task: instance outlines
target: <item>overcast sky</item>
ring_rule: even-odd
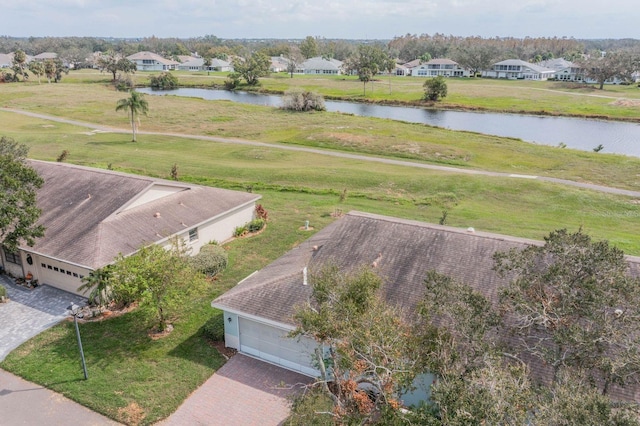
[[[13,0],[4,2],[0,10],[0,35],[17,36],[88,36],[111,37],[195,37],[211,34],[221,38],[303,38],[308,35],[330,38],[363,39],[387,39],[406,34],[428,34],[441,33],[462,36],[478,35],[483,37],[506,36],[522,37],[529,36],[592,38],[640,38],[640,9],[636,0],[346,0],[78,0]]]

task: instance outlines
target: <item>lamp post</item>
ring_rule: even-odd
[[[78,344],[81,357],[82,364],[84,375],[84,379],[87,380],[88,378],[87,370],[85,360],[81,339],[77,319],[79,318],[83,318],[83,315],[80,310],[81,308],[77,305],[72,302],[67,308],[67,309],[74,318],[75,327]]]

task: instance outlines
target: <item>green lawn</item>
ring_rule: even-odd
[[[128,134],[92,133],[87,129],[0,111],[2,133],[30,146],[33,159],[53,160],[65,149],[69,151],[68,162],[168,178],[175,163],[181,180],[259,193],[271,219],[263,234],[229,243],[230,266],[213,284],[205,298],[187,308],[187,315],[168,338],[152,341],[140,325],[135,312],[105,322],[81,324],[90,378],[84,382],[71,322],[53,328],[12,352],[0,367],[59,392],[121,422],[150,424],[171,414],[188,394],[220,367],[223,360],[201,335],[201,327],[212,314],[210,303],[212,299],[309,237],[313,232],[300,230],[307,219],[316,231],[331,222],[336,211],[358,210],[437,223],[446,211],[448,225],[537,239],[563,226],[575,231],[580,227],[597,239],[607,239],[630,254],[640,255],[640,224],[637,200],[531,180],[463,175],[329,157],[324,155],[172,137],[141,135],[138,143],[132,143]],[[304,145],[476,169],[554,176],[633,189],[640,188],[638,159],[544,147],[509,139],[435,129],[425,126],[334,114],[294,114],[262,107],[168,97],[149,97],[150,116],[141,118],[142,130],[244,138],[278,144]],[[0,93],[0,105],[128,129],[127,116],[115,112],[115,101],[127,95],[110,90],[103,82],[107,77],[98,73],[79,73],[78,82],[70,75],[71,84],[4,84]],[[335,79],[335,86],[354,83]],[[186,77],[210,80],[217,76]],[[346,200],[340,203],[340,194],[346,190]],[[504,84],[521,82],[496,82],[496,88]]]

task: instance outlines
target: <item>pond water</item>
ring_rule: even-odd
[[[634,123],[562,117],[553,117],[511,114],[453,111],[397,106],[386,106],[340,101],[324,101],[328,111],[426,124],[454,130],[464,130],[493,135],[518,138],[530,142],[556,146],[563,144],[570,148],[589,151],[600,145],[604,146],[601,152],[622,154],[640,157],[640,124]],[[209,100],[227,100],[237,102],[276,107],[281,106],[281,95],[267,95],[245,92],[205,89],[186,88],[164,91],[154,91],[148,88],[138,89],[142,93],[157,95],[170,95],[201,98]]]

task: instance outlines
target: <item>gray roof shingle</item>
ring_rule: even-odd
[[[38,222],[46,227],[45,236],[36,240],[36,245],[24,249],[89,268],[99,268],[113,261],[119,253],[126,255],[131,254],[143,246],[160,240],[259,199],[256,194],[213,188],[72,165],[31,160],[30,164],[44,180],[44,184],[38,192],[38,207],[43,211]],[[127,209],[127,205],[156,184],[177,187],[179,191],[155,200]]]

